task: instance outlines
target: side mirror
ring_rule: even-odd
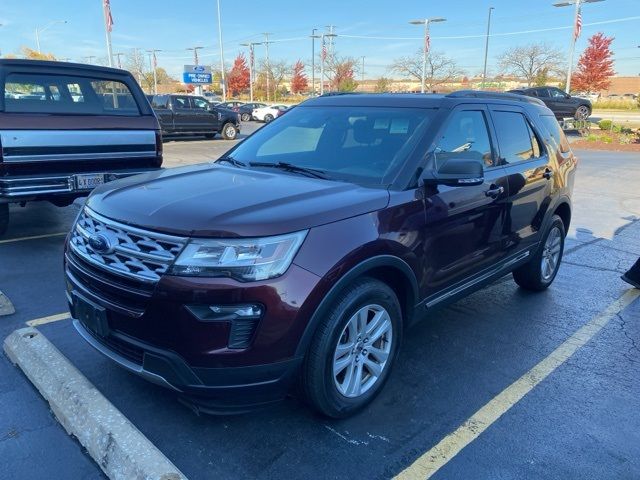
[[[211,104],[210,103],[207,107],[207,111],[211,112],[215,112],[215,105]]]
[[[425,184],[437,185],[462,186],[470,186],[481,185],[484,181],[484,171],[482,163],[477,161],[450,159],[436,171],[434,170],[425,172],[422,179]]]

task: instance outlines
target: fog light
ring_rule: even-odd
[[[184,307],[193,314],[197,318],[202,321],[223,321],[246,320],[256,320],[260,319],[264,311],[264,307],[259,304],[236,304],[234,305],[188,305]]]
[[[262,313],[261,307],[257,305],[243,305],[221,306],[213,305],[208,308],[216,315],[226,316],[230,315],[241,318],[253,318],[260,317]]]

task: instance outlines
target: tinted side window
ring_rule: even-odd
[[[493,166],[493,159],[490,141],[485,117],[483,111],[455,111],[448,120],[443,134],[440,138],[436,149],[434,153],[436,170],[440,168],[450,160],[475,160],[487,167]]]
[[[550,88],[549,90],[551,97],[563,99],[566,98],[565,92],[556,88]]]
[[[191,108],[189,100],[189,97],[183,96],[177,96],[173,98],[174,106],[175,108],[182,109],[187,109]]]
[[[550,97],[548,89],[544,88],[538,88],[540,89],[536,89],[537,95],[535,95],[542,98],[546,98]]]
[[[66,75],[26,74],[8,74],[4,87],[5,111],[9,112],[26,113],[76,114],[85,115],[115,115],[136,116],[140,114],[137,103],[127,85],[118,81],[87,77],[78,77]]]
[[[155,108],[166,108],[168,107],[168,103],[169,97],[166,95],[154,95],[152,101],[152,107]]]
[[[495,126],[503,164],[510,164],[533,159],[540,157],[541,153],[541,146],[523,114],[517,112],[493,111],[493,117]]]
[[[570,151],[570,147],[568,141],[557,120],[554,116],[548,115],[550,116],[544,115],[540,117],[545,127],[551,136],[555,145],[562,153],[566,153]]]
[[[194,97],[192,100],[194,104],[195,108],[206,110],[208,108],[209,104],[206,100],[202,98]]]

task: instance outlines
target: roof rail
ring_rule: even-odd
[[[459,90],[446,95],[446,97],[455,98],[481,98],[503,100],[512,100],[540,105],[544,106],[544,102],[536,98],[530,97],[523,94],[509,93],[475,90]]]

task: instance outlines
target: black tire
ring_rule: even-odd
[[[523,289],[534,291],[542,291],[548,288],[556,277],[559,268],[563,257],[565,238],[566,233],[564,224],[560,216],[554,215],[549,226],[546,231],[538,249],[527,263],[513,271],[513,277],[516,283]],[[543,274],[543,257],[548,253],[547,248],[547,241],[552,233],[556,228],[559,232],[559,255],[550,275]]]
[[[241,116],[241,120],[245,122],[247,122],[251,120],[251,115],[248,113],[243,113]]]
[[[363,277],[345,289],[335,300],[316,331],[304,360],[301,375],[301,388],[303,396],[310,405],[319,412],[329,417],[340,418],[350,416],[368,405],[382,389],[388,378],[398,353],[402,338],[402,314],[398,300],[393,290],[387,285],[379,280]],[[338,344],[345,335],[347,325],[354,314],[364,307],[372,305],[383,308],[388,314],[391,321],[391,336],[388,356],[380,374],[370,387],[357,397],[351,398],[342,394],[338,389],[333,372],[334,355]],[[349,354],[352,359],[359,355]],[[359,350],[363,354],[367,354],[366,350]],[[366,373],[364,379],[371,374]]]
[[[587,120],[591,114],[591,110],[588,105],[582,105],[578,106],[574,115],[575,120]]]
[[[273,115],[270,114],[266,114],[264,118],[264,122],[267,123],[269,123],[274,120],[274,119]]]
[[[237,128],[231,123],[227,123],[223,125],[221,132],[222,137],[226,140],[235,140],[237,136],[238,132]]]
[[[5,204],[0,204],[0,235],[1,235],[5,234],[8,228],[9,218],[10,214],[9,213],[9,204],[3,203]]]
[[[216,135],[216,133],[209,133],[204,135],[204,137],[207,139],[214,139]]]

